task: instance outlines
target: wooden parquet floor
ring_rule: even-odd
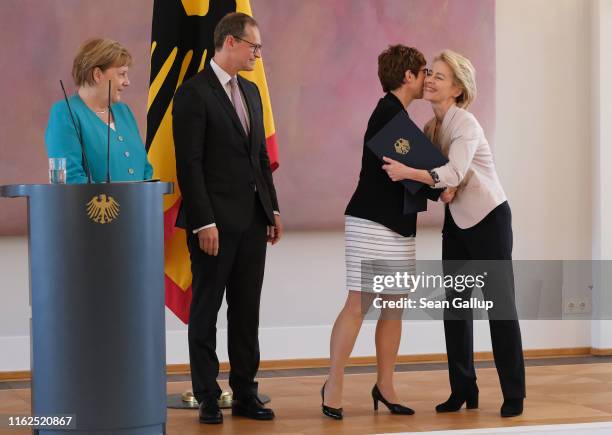
[[[260,422],[238,417],[232,419],[230,411],[224,411],[224,424],[215,426],[198,424],[195,410],[168,410],[168,433],[172,435],[213,434],[363,434],[497,427],[527,425],[575,423],[612,421],[612,363],[604,363],[540,366],[527,366],[527,398],[523,416],[504,420],[498,415],[502,399],[495,368],[478,369],[478,383],[480,390],[480,409],[447,414],[435,414],[434,405],[446,399],[448,394],[447,372],[443,370],[401,372],[396,374],[396,385],[403,402],[416,410],[415,416],[397,416],[389,414],[383,405],[376,414],[373,410],[370,392],[376,377],[374,373],[352,374],[346,376],[343,407],[345,415],[344,421],[335,421],[321,415],[319,390],[324,380],[324,376],[277,377],[260,379],[260,391],[270,395],[273,400],[269,405],[275,410],[276,420]],[[28,414],[30,409],[30,389],[7,389],[0,391],[0,414]],[[169,382],[168,393],[179,393],[191,388],[190,382]],[[0,429],[1,434],[13,435],[30,434],[28,430],[16,430]],[[228,388],[226,380],[221,382],[223,388]]]

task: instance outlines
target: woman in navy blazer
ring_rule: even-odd
[[[397,115],[402,112],[408,118],[407,106],[414,100],[421,98],[426,68],[426,59],[417,49],[396,44],[381,53],[378,59],[378,75],[385,94],[379,101],[369,119],[364,139],[363,152],[358,184],[345,211],[345,240],[347,283],[347,296],[346,301],[335,322],[330,340],[330,366],[329,377],[321,391],[322,401],[322,411],[326,416],[336,419],[344,418],[341,405],[345,366],[352,350],[368,307],[372,305],[374,295],[362,281],[362,277],[367,275],[367,264],[362,273],[361,264],[379,260],[390,261],[399,268],[401,263],[411,268],[415,260],[415,239],[417,223],[417,212],[426,210],[427,199],[437,200],[440,192],[425,187],[414,195],[406,194],[403,186],[390,180],[382,169],[383,163],[365,144]],[[376,328],[377,380],[371,393],[376,411],[381,400],[392,414],[412,415],[415,411],[400,404],[393,383],[393,374],[402,328],[401,309],[382,309]]]
[[[48,157],[66,158],[67,170],[67,183],[87,183],[87,177],[79,137],[83,143],[93,182],[101,182],[106,180],[107,169],[108,99],[108,83],[111,82],[110,137],[110,173],[111,181],[134,181],[150,179],[153,173],[134,117],[128,106],[120,101],[122,92],[129,86],[128,71],[132,58],[129,52],[117,42],[107,39],[96,38],[86,41],[79,50],[73,62],[72,76],[78,89],[76,94],[69,98],[71,114],[65,100],[60,100],[52,106],[45,136]]]

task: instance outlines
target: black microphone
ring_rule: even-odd
[[[84,169],[88,180],[88,184],[92,184],[92,178],[84,146],[79,129],[77,127],[69,102],[62,80],[60,80],[60,83],[69,112],[75,131],[81,147],[82,155],[82,160]]]
[[[111,126],[110,128],[111,118],[111,80],[109,80],[108,85],[108,113],[107,136],[107,171],[106,182],[109,183],[111,182],[110,171],[110,132]]]

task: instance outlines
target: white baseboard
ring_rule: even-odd
[[[261,360],[269,360],[323,358],[329,357],[329,339],[332,325],[314,325],[295,327],[260,327]],[[589,324],[578,321],[521,321],[524,349],[555,349],[585,347],[590,347],[590,335]],[[445,347],[442,321],[409,321],[404,323],[403,334],[399,351],[399,355],[436,354],[445,352]],[[14,336],[12,337],[0,337],[0,371],[21,371],[30,369],[30,351],[29,336]],[[168,364],[185,364],[189,363],[186,328],[166,331],[166,355]],[[353,352],[352,356],[371,356],[375,354],[374,339],[375,321],[364,322]],[[476,321],[474,332],[475,351],[491,351],[488,323],[484,321]],[[228,361],[227,348],[226,329],[220,329],[218,333],[217,348],[220,361]]]
[[[269,360],[321,358],[329,358],[329,342],[331,331],[331,325],[316,326],[260,328],[260,347],[262,360]],[[445,352],[444,336],[441,322],[420,322],[412,324],[405,323],[399,354],[418,354],[441,353]],[[167,364],[181,364],[188,363],[187,330],[167,331]],[[365,322],[362,327],[353,352],[352,356],[370,356],[375,354],[374,342],[375,322]],[[217,341],[217,352],[220,361],[228,361],[226,329],[218,330]],[[415,348],[415,342],[420,344]]]

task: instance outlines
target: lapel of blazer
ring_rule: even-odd
[[[253,141],[256,136],[254,133],[255,128],[257,128],[256,117],[254,110],[254,106],[255,104],[250,92],[244,84],[244,79],[240,76],[238,76],[238,82],[243,96],[246,103],[246,108],[248,111],[250,127],[249,132],[249,145],[250,149],[253,149]]]
[[[234,126],[242,135],[246,137],[246,133],[239,119],[236,111],[224,88],[223,88],[216,75],[209,65],[205,70],[206,75],[210,84],[213,89],[215,94],[221,105],[231,119]]]
[[[439,141],[444,155],[448,156],[450,146],[452,137],[451,136],[452,131],[451,126],[456,115],[459,110],[458,106],[452,105],[447,111],[442,122],[438,136]]]

